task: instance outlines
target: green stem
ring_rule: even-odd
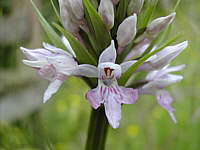
[[[107,119],[105,115],[105,112],[104,107],[101,107],[96,110],[92,109],[91,114],[89,127],[88,131],[88,135],[86,145],[85,150],[104,150],[105,148],[106,139],[108,128],[108,123]]]

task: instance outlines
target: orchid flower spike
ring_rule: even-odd
[[[29,66],[38,70],[38,75],[39,73],[40,77],[46,79],[50,81],[50,83],[44,94],[43,101],[44,103],[51,98],[52,95],[56,93],[62,84],[67,78],[67,77],[71,75],[77,67],[75,67],[79,64],[76,62],[71,54],[63,50],[46,43],[43,43],[44,48],[34,49],[27,49],[23,47],[20,47],[23,53],[27,58],[27,60],[23,60],[23,63]],[[61,69],[62,70],[65,69],[65,74],[61,73]],[[69,45],[65,45],[68,47],[69,49]],[[66,40],[65,37],[64,40]],[[66,44],[66,43],[67,42],[63,43]]]
[[[97,77],[98,79],[98,84],[97,88],[88,91],[87,95],[86,96],[87,98],[90,102],[93,108],[96,109],[102,105],[100,104],[104,104],[105,108],[105,112],[108,120],[110,124],[113,128],[118,128],[121,118],[121,104],[131,104],[135,103],[138,97],[138,90],[131,88],[126,88],[118,85],[117,81],[124,72],[132,65],[137,61],[130,61],[122,63],[121,65],[115,64],[116,56],[116,51],[114,43],[114,41],[112,41],[110,46],[103,51],[99,58],[99,62],[98,67],[95,67],[91,65],[86,66],[82,66],[81,70],[87,70],[89,71],[85,71],[84,75],[90,77]]]
[[[175,109],[171,107],[171,103],[173,102],[173,98],[170,96],[169,92],[165,91],[164,88],[171,84],[176,83],[182,80],[184,76],[171,74],[171,72],[174,72],[182,70],[185,66],[186,65],[182,65],[174,67],[169,67],[168,65],[166,66],[160,70],[153,71],[149,73],[145,79],[145,80],[149,82],[141,88],[139,89],[139,93],[142,94],[151,94],[156,95],[158,103],[165,109],[168,111],[172,119],[175,123],[177,122],[174,115],[173,116],[173,112]]]
[[[109,31],[114,25],[114,9],[113,4],[111,0],[101,0],[98,10],[99,14],[101,15],[102,19],[104,22],[108,29]]]

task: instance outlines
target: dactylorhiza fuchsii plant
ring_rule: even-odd
[[[157,1],[131,0],[59,0],[60,15],[58,12],[52,0],[51,2],[59,23],[53,23],[53,26],[62,33],[59,35],[49,23],[44,18],[32,0],[30,0],[38,16],[40,22],[49,39],[48,43],[43,43],[44,48],[34,49],[20,48],[28,60],[23,60],[23,63],[37,70],[41,77],[50,81],[50,83],[44,94],[43,101],[44,103],[52,97],[63,83],[69,76],[75,76],[83,79],[91,89],[86,93],[86,97],[93,107],[90,122],[86,147],[87,150],[94,149],[104,149],[108,123],[115,129],[119,127],[122,114],[121,113],[122,104],[134,104],[138,99],[139,95],[146,94],[155,95],[159,105],[168,111],[173,121],[177,122],[174,113],[175,109],[171,105],[173,99],[168,91],[164,90],[169,85],[181,81],[183,76],[171,73],[184,69],[185,65],[171,67],[170,64],[188,45],[187,41],[169,46],[178,38],[176,37],[166,42],[161,40],[167,38],[176,14],[177,13],[173,12],[167,16],[154,19],[150,22],[153,11],[156,7]]]

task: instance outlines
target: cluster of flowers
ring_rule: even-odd
[[[173,113],[175,109],[170,106],[173,100],[169,93],[164,88],[173,83],[176,83],[184,78],[180,75],[175,75],[170,73],[182,70],[185,66],[185,65],[170,67],[170,63],[187,47],[188,43],[187,41],[181,43],[173,46],[168,46],[159,52],[152,56],[139,67],[136,72],[146,71],[150,72],[140,81],[145,81],[143,85],[135,88],[128,88],[121,86],[119,86],[117,81],[133,64],[137,62],[137,58],[141,56],[160,32],[162,31],[174,20],[176,13],[173,13],[165,17],[161,17],[154,20],[147,26],[145,32],[135,39],[137,28],[136,26],[137,22],[137,17],[142,8],[144,0],[131,0],[127,10],[128,17],[119,25],[116,38],[116,43],[112,39],[110,46],[105,49],[99,56],[98,66],[94,66],[89,64],[79,64],[76,59],[76,55],[67,39],[63,35],[62,40],[66,47],[71,53],[43,42],[43,48],[36,49],[32,50],[21,47],[22,51],[27,58],[27,60],[23,60],[23,63],[38,70],[38,74],[43,78],[49,80],[50,84],[44,94],[44,99],[43,97],[44,104],[54,94],[68,77],[72,75],[80,77],[81,76],[92,78],[98,78],[98,85],[95,89],[89,90],[86,96],[94,109],[96,109],[103,104],[105,108],[105,112],[110,125],[114,128],[118,128],[121,120],[121,104],[132,104],[136,102],[139,94],[151,94],[156,95],[158,104],[168,111],[175,124],[177,122]],[[80,35],[79,32],[82,26],[87,26],[87,23],[84,17],[84,9],[82,4],[82,0],[59,0],[61,18],[64,28],[78,39],[84,45],[84,41]],[[114,25],[114,7],[118,2],[120,0],[101,0],[98,9],[100,15],[108,30],[110,31]],[[116,59],[133,40],[137,43],[126,57],[122,64],[115,64]],[[117,50],[114,46],[118,46]]]

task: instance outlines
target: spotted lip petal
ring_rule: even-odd
[[[90,89],[86,95],[86,97],[89,101],[94,109],[97,109],[103,102],[104,101],[102,97],[99,93],[99,88],[98,87],[96,88],[91,90]]]
[[[115,94],[109,94],[108,96],[108,100],[107,98],[104,103],[105,111],[107,118],[111,126],[115,129],[119,127],[121,118],[121,103],[118,102],[116,98],[117,98]]]

